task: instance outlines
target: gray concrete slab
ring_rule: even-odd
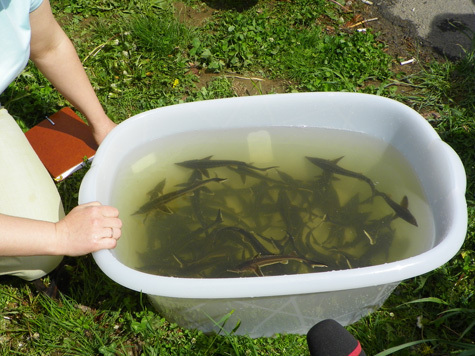
[[[383,12],[403,21],[408,21],[412,26],[415,31],[417,36],[424,40],[425,43],[433,47],[445,55],[452,57],[459,57],[472,46],[472,39],[475,33],[475,0],[379,0],[374,2],[374,5],[378,6]]]

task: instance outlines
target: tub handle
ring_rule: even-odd
[[[457,153],[450,145],[445,142],[441,140],[439,141],[440,145],[440,149],[448,156],[448,160],[447,160],[450,164],[449,171],[454,175],[456,182],[456,188],[460,191],[465,193],[467,184],[465,168],[461,159]]]

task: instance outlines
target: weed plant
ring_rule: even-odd
[[[372,93],[387,96],[405,103],[424,115],[442,137],[461,157],[467,172],[468,235],[462,249],[450,262],[427,274],[402,282],[381,308],[347,328],[361,341],[368,355],[475,355],[475,307],[474,166],[475,58],[471,50],[459,61],[433,61],[408,74],[393,71],[395,60],[388,55],[378,33],[369,30],[361,33],[343,26],[353,15],[334,2],[325,0],[182,0],[137,0],[131,1],[99,0],[53,1],[54,12],[75,45],[100,99],[111,118],[118,123],[140,112],[166,105],[240,95],[233,77],[260,78],[261,83],[272,83],[275,92],[335,90]],[[61,292],[58,300],[51,300],[38,293],[31,284],[11,277],[0,277],[0,354],[51,355],[308,355],[304,335],[286,335],[255,339],[223,333],[209,336],[194,330],[186,330],[162,318],[141,294],[127,290],[108,279],[96,266],[90,255],[75,259],[66,258],[60,271],[44,279],[45,283],[57,283]],[[68,104],[30,64],[18,79],[1,95],[0,99],[25,131],[49,114]],[[67,212],[76,205],[79,186],[87,167],[57,185]],[[362,5],[353,3],[353,12]]]

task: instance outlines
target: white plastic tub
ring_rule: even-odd
[[[187,328],[196,328],[206,331],[219,330],[214,323],[232,311],[224,327],[229,332],[241,321],[237,333],[254,337],[271,335],[277,333],[294,333],[305,334],[311,326],[323,319],[332,318],[346,326],[381,306],[400,281],[426,273],[444,264],[456,254],[465,239],[467,220],[465,193],[465,172],[458,156],[417,112],[398,102],[378,96],[350,93],[298,93],[236,98],[189,103],[156,109],[130,118],[113,130],[99,148],[92,165],[81,184],[79,203],[98,200],[104,204],[112,203],[111,188],[123,157],[131,150],[147,142],[185,131],[192,131],[199,135],[201,130],[229,128],[277,126],[282,127],[317,127],[360,132],[379,138],[398,149],[411,164],[421,182],[434,218],[434,236],[430,247],[421,253],[398,261],[368,267],[326,272],[279,276],[205,279],[177,278],[152,275],[135,270],[119,259],[115,250],[104,250],[93,254],[97,264],[111,279],[128,288],[145,293],[163,316]]]

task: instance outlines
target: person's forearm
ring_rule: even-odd
[[[61,254],[56,249],[55,237],[56,233],[55,224],[50,222],[34,220],[0,214],[0,256],[23,256],[46,255],[57,255]]]
[[[122,223],[118,216],[118,209],[108,206],[104,206],[97,202],[92,202],[74,207],[67,216],[56,223],[29,219],[0,214],[0,256],[22,256],[57,255],[78,256],[103,249],[109,249],[114,248],[121,234]]]
[[[48,0],[43,0],[42,4],[30,14],[31,37],[30,46],[30,57],[37,67],[68,101],[86,116],[87,121],[91,126],[94,137],[99,144],[116,125],[108,118],[99,101],[72,43],[54,18]]]
[[[31,58],[37,67],[65,98],[81,112],[85,115],[89,123],[94,127],[98,127],[109,120],[96,96],[92,86],[85,72],[74,48],[68,37],[63,33],[56,47],[35,57],[33,53]]]

